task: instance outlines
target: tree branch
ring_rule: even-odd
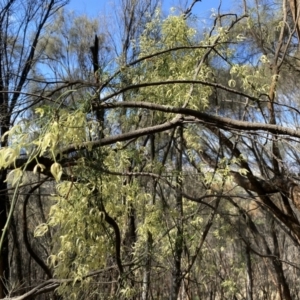
[[[285,135],[300,138],[300,131],[286,127],[270,124],[261,123],[257,122],[250,122],[231,119],[230,118],[213,115],[195,110],[187,108],[183,108],[170,106],[161,105],[154,103],[147,102],[143,102],[125,101],[127,102],[122,102],[104,103],[100,105],[96,103],[92,104],[94,109],[111,109],[119,107],[139,108],[143,108],[170,113],[183,114],[181,115],[191,116],[196,118],[194,121],[198,121],[204,124],[208,123],[211,125],[216,125],[216,127],[226,129],[244,130],[247,131],[264,131],[280,135]],[[191,122],[194,120],[191,118],[186,118],[181,121]],[[157,133],[163,131],[158,129]],[[143,129],[143,130],[147,131],[147,128]],[[162,124],[157,126],[163,126]],[[108,142],[108,140],[104,142]]]

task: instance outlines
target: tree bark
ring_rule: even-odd
[[[4,237],[3,244],[1,249],[0,262],[0,297],[1,299],[5,297],[7,293],[7,288],[6,283],[9,279],[10,272],[9,269],[9,251],[8,238],[6,234]],[[9,202],[7,192],[7,183],[3,181],[5,181],[7,173],[7,170],[3,170],[1,171],[0,184],[0,226],[1,234],[6,224],[7,218],[7,214]]]
[[[148,231],[147,234],[146,251],[145,266],[143,271],[143,275],[142,296],[142,300],[147,300],[149,295],[151,271],[152,251],[153,240],[151,232]],[[154,165],[155,153],[155,135],[150,135],[150,146],[151,160],[152,166]],[[152,182],[152,194],[151,205],[155,205],[156,191],[156,181],[153,177]]]
[[[276,271],[276,275],[278,284],[278,289],[280,294],[281,300],[292,300],[292,299],[289,287],[283,270],[282,263],[279,259],[274,259],[273,262],[274,267]],[[274,247],[274,255],[279,258],[280,258],[280,254],[278,241],[274,220],[272,220],[271,227],[272,228],[271,233],[273,241]]]
[[[247,280],[246,285],[246,300],[253,300],[253,284],[252,269],[251,256],[250,249],[248,245],[246,245],[245,253],[246,255],[246,276]]]
[[[183,215],[182,190],[183,189],[182,182],[182,162],[183,140],[183,129],[181,125],[178,129],[177,145],[176,164],[176,172],[177,170],[176,181],[177,188],[176,197],[176,206],[175,208],[177,212],[176,229],[177,230],[175,239],[173,265],[171,281],[171,287],[169,299],[171,300],[175,300],[177,299],[181,284],[181,262],[183,250],[183,226],[182,219]]]

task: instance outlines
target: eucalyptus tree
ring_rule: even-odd
[[[195,83],[210,80],[212,73],[205,59],[214,48],[226,41],[226,33],[211,33],[200,45],[196,45],[196,30],[186,25],[186,16],[171,16],[162,21],[160,15],[157,11],[154,20],[148,23],[140,41],[140,58],[133,62],[121,66],[119,70],[101,86],[99,91],[87,99],[88,105],[76,107],[72,110],[61,106],[62,99],[58,98],[59,111],[55,105],[37,108],[36,113],[41,117],[32,125],[28,122],[26,132],[38,124],[44,124],[42,134],[32,141],[35,147],[28,150],[27,170],[50,172],[56,181],[66,178],[58,186],[57,203],[51,208],[49,223],[40,225],[36,231],[37,236],[45,234],[49,226],[59,226],[57,245],[60,250],[50,256],[49,261],[58,277],[67,278],[75,282],[80,281],[83,285],[72,287],[72,294],[75,298],[87,295],[91,270],[106,265],[111,253],[114,253],[114,260],[120,279],[115,292],[119,297],[137,297],[140,288],[132,284],[133,270],[124,266],[134,265],[139,270],[145,254],[143,250],[145,243],[149,245],[149,236],[155,242],[151,247],[151,255],[154,259],[156,268],[165,263],[167,258],[175,254],[174,259],[163,268],[172,281],[169,291],[163,290],[163,294],[170,294],[172,300],[177,297],[184,277],[192,268],[195,262],[194,258],[198,255],[215,216],[215,209],[213,209],[198,246],[188,244],[193,242],[187,238],[191,229],[188,223],[197,205],[187,202],[183,197],[192,198],[184,192],[182,183],[183,145],[190,142],[193,137],[193,127],[184,129],[185,119],[179,115],[172,119],[158,112],[163,105],[177,105],[185,110],[188,105],[202,111],[207,106],[211,90],[209,84],[201,90]],[[94,110],[103,109],[126,91],[126,97],[110,106],[130,107],[125,116],[117,121],[122,130],[117,129],[118,135],[111,129],[116,120],[107,114],[107,122],[111,124],[100,139],[90,140],[89,132],[93,121],[88,119],[89,106]],[[148,142],[153,134],[170,129],[174,129],[162,149],[163,153],[147,160]],[[127,256],[126,243],[122,247],[121,240],[122,235],[127,236],[127,222],[131,215],[123,212],[134,210],[135,216],[133,227],[138,225],[132,251]],[[154,185],[159,191],[160,202],[153,201],[148,205],[149,197],[140,181],[140,176],[157,177],[158,184]],[[147,105],[153,105],[158,111],[146,118],[140,111],[139,101],[136,110],[128,98],[138,100],[147,99]],[[17,130],[19,124],[8,133],[9,138],[16,140],[20,148],[27,149],[28,136]],[[11,172],[8,178],[13,185],[20,185],[24,171],[18,159],[15,169]],[[68,280],[58,288],[60,293],[70,295]],[[193,249],[193,253],[184,257],[184,249],[187,245]],[[159,182],[167,169],[171,170],[165,182]],[[11,156],[9,160],[3,161],[9,168],[16,157]],[[200,228],[201,221],[197,218],[191,225]],[[129,183],[124,184],[123,176],[131,178]],[[129,91],[143,86],[139,93]],[[127,127],[134,130],[128,133],[122,133]],[[121,187],[121,193],[116,193],[116,187]],[[211,178],[203,178],[210,185]],[[157,36],[150,36],[152,31],[157,32]],[[230,26],[234,26],[238,19],[232,21]],[[123,81],[124,77],[129,78],[131,82]],[[127,143],[122,143],[132,138],[136,139]],[[118,141],[114,147],[107,146]],[[165,95],[159,104],[160,95]],[[138,129],[143,124],[146,130]],[[190,77],[190,80],[176,79]],[[101,104],[97,100],[100,94]],[[11,151],[11,147],[2,151]],[[155,169],[160,175],[155,176]],[[108,90],[113,87],[112,93]]]
[[[164,19],[159,10],[150,9],[151,20],[138,26],[144,15],[135,16],[137,12],[145,12],[152,2],[123,1],[124,25],[118,27],[126,31],[115,48],[118,55],[112,63],[102,64],[97,60],[97,47],[105,52],[105,35],[91,33],[91,44],[83,43],[84,53],[92,46],[93,57],[86,56],[83,62],[91,60],[86,77],[80,79],[76,91],[66,89],[49,103],[35,108],[36,119],[32,122],[19,122],[7,132],[8,144],[0,150],[0,167],[11,170],[6,179],[18,190],[24,182],[23,177],[28,172],[44,174],[55,180],[56,189],[48,219],[37,227],[35,234],[38,239],[55,229],[47,267],[55,276],[18,298],[24,299],[55,289],[65,298],[135,299],[192,297],[265,299],[274,296],[274,290],[280,299],[292,299],[298,297],[297,280],[288,274],[286,265],[298,272],[298,262],[292,261],[299,250],[299,188],[295,171],[286,167],[298,161],[298,140],[300,136],[297,123],[298,103],[295,86],[292,94],[284,95],[288,85],[284,76],[291,69],[297,74],[298,54],[292,44],[297,39],[295,21],[284,0],[281,6],[255,5],[248,4],[239,15],[217,13],[209,31],[201,31],[188,16],[197,1],[193,1],[184,14],[172,14]],[[265,270],[275,275],[271,279],[259,280]],[[18,149],[24,149],[26,156],[19,158]],[[25,134],[37,129],[41,129],[34,135]],[[271,15],[273,19],[268,23],[264,17]],[[264,260],[264,269],[256,262]],[[292,250],[289,254],[284,247]]]

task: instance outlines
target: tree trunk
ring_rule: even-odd
[[[147,300],[149,295],[150,283],[151,265],[151,251],[153,240],[152,241],[152,236],[150,232],[148,232],[148,235],[146,249],[146,253],[145,266],[143,272],[143,277],[142,296],[142,300]]]
[[[182,199],[182,177],[181,179],[182,165],[183,131],[182,127],[178,127],[178,149],[176,159],[176,169],[177,173],[176,178],[176,184],[177,188],[176,197],[176,204],[177,218],[177,222],[176,227],[177,231],[175,239],[174,252],[174,257],[172,274],[171,285],[171,289],[169,299],[172,300],[176,300],[180,289],[181,283],[181,263],[183,248],[183,227],[182,218],[183,214]]]
[[[279,258],[273,260],[273,265],[275,269],[276,273],[278,288],[280,294],[281,300],[292,300],[290,290],[283,271],[282,262],[278,259],[280,259],[280,254],[279,247],[276,230],[275,228],[274,219],[271,224],[272,228],[272,233],[271,231],[274,247],[274,255]]]
[[[250,252],[250,248],[247,244],[246,249],[246,276],[247,280],[246,285],[246,299],[249,300],[253,300],[253,284],[252,271],[251,256]]]
[[[4,237],[4,238],[1,250],[0,259],[0,297],[1,299],[5,297],[7,293],[7,289],[6,284],[9,280],[10,271],[9,270],[9,249],[7,233]],[[4,182],[6,178],[7,172],[8,171],[4,170],[2,172],[1,170],[0,185],[0,228],[1,234],[3,234],[3,230],[5,227],[7,221],[8,201],[7,188],[7,184],[8,183]]]
[[[151,264],[151,255],[152,250],[153,240],[151,232],[147,233],[146,255],[145,262],[145,266],[143,272],[143,277],[142,296],[142,300],[147,300],[148,298],[150,286]],[[153,167],[155,156],[155,135],[151,135],[150,137],[151,159],[152,165]],[[156,184],[157,184],[155,179],[153,179],[152,182],[152,201],[151,205],[155,205],[156,191]]]

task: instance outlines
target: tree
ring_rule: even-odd
[[[0,82],[1,96],[0,100],[1,114],[1,136],[2,134],[1,148],[3,149],[8,146],[8,141],[5,137],[5,133],[10,129],[10,127],[21,114],[26,112],[26,108],[40,100],[39,96],[30,98],[26,92],[32,68],[41,54],[35,50],[43,31],[44,27],[58,9],[67,3],[66,1],[28,1],[25,3],[18,1],[11,0],[1,2],[0,29],[1,34],[0,59]],[[6,292],[5,284],[9,279],[9,260],[8,239],[5,232],[9,223],[9,217],[10,205],[8,197],[6,178],[8,170],[4,169],[1,172],[0,188],[1,192],[0,210],[1,214],[0,228],[2,233],[1,244],[0,269],[0,297],[3,298]]]
[[[275,292],[280,299],[293,299],[298,297],[297,276],[291,276],[288,267],[297,275],[299,271],[297,255],[300,239],[298,170],[294,165],[298,160],[298,127],[297,118],[299,102],[296,96],[297,87],[292,87],[284,75],[292,71],[295,78],[298,73],[298,51],[292,43],[296,40],[297,28],[295,16],[285,1],[276,7],[262,2],[244,8],[248,15],[223,14],[219,11],[209,31],[199,29],[190,17],[196,0],[184,12],[163,18],[159,10],[150,9],[151,20],[142,21],[142,31],[137,24],[149,7],[157,7],[150,1],[124,2],[122,7],[124,14],[124,32],[118,57],[107,67],[97,61],[97,47],[104,49],[105,34],[91,33],[90,44],[83,43],[87,53],[81,64],[89,70],[84,77],[69,79],[52,93],[56,99],[35,108],[35,118],[27,123],[21,119],[4,134],[8,142],[0,151],[0,165],[8,172],[7,181],[17,191],[22,190],[25,174],[40,174],[39,182],[33,189],[43,186],[48,190],[50,183],[55,185],[56,190],[47,220],[42,222],[35,230],[35,237],[44,239],[49,232],[52,245],[49,249],[48,265],[40,261],[39,265],[54,277],[15,299],[25,299],[56,289],[62,297],[78,299],[137,299],[192,298],[271,299]],[[272,278],[265,278],[265,273],[270,273]],[[31,255],[37,262],[40,256]],[[28,197],[35,197],[32,189]],[[76,91],[67,89],[76,85]],[[294,93],[285,94],[287,89]],[[26,155],[20,156],[22,150]]]

